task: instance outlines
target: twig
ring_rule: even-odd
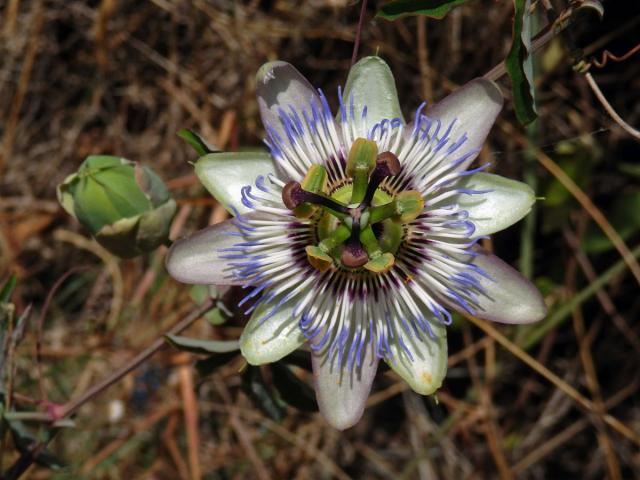
[[[600,289],[595,294],[603,309],[623,336],[636,351],[640,355],[640,339],[637,334],[628,324],[624,317],[621,316],[608,293],[604,289]],[[579,239],[573,233],[567,230],[565,233],[565,238],[570,247],[574,250],[574,256],[587,280],[592,284],[596,281],[598,277],[588,257],[582,252]]]
[[[583,49],[586,56],[590,56],[602,48],[613,40],[623,35],[637,27],[640,23],[640,15],[634,16],[630,20],[616,28],[615,30],[608,32],[594,41]]]
[[[485,413],[481,421],[483,433],[487,441],[488,446],[501,480],[511,480],[513,476],[501,446],[502,443],[499,438],[499,429],[495,421],[495,413],[490,395],[490,376],[488,372],[487,373],[484,384],[481,380],[480,368],[474,355],[469,355],[466,360],[470,374],[474,390],[479,392],[480,399],[480,406]],[[463,339],[467,348],[473,344],[472,339],[471,330],[468,324],[463,324]],[[491,342],[486,345],[486,350],[494,342]]]
[[[590,73],[588,72],[584,74],[584,75],[590,87],[611,118],[635,139],[640,141],[640,132],[624,121],[613,108],[604,95]]]
[[[41,356],[43,330],[45,318],[54,296],[67,278],[76,273],[89,269],[91,267],[82,266],[72,268],[62,275],[54,284],[48,293],[38,319],[36,329],[36,335],[35,350],[37,377],[40,393],[40,401],[46,404],[48,402],[48,398],[44,384],[42,368],[42,354]]]
[[[252,444],[250,436],[245,427],[240,420],[237,411],[232,411],[229,417],[229,423],[230,425],[244,449],[248,459],[252,463],[256,477],[260,480],[270,480],[271,477],[268,472],[267,468]]]
[[[505,132],[513,137],[524,146],[533,150],[539,163],[546,169],[566,188],[597,224],[606,235],[627,264],[629,268],[639,285],[640,285],[640,265],[629,249],[625,242],[604,215],[586,194],[564,170],[545,153],[534,145],[525,137],[517,132],[513,126],[505,122],[500,122],[499,125]]]
[[[235,411],[241,416],[250,421],[254,422],[262,427],[271,431],[286,441],[298,447],[321,464],[324,470],[340,480],[349,480],[352,478],[340,468],[329,455],[311,445],[298,435],[290,431],[281,425],[252,410],[243,409],[236,406],[215,404],[210,404],[209,409],[229,415]]]
[[[170,334],[176,334],[181,332],[187,328],[204,314],[215,307],[216,300],[209,298],[196,310],[185,317],[163,335],[158,338],[148,347],[110,376],[92,387],[75,399],[67,403],[63,408],[60,418],[64,418],[76,412],[79,408],[112,385],[116,383],[130,372],[134,370],[166,345],[165,335]]]
[[[530,54],[535,53],[548,43],[551,40],[561,33],[569,25],[568,21],[556,28],[551,26],[536,35],[532,40]],[[486,73],[485,73],[484,78],[495,81],[507,73],[505,61],[502,61]]]
[[[200,465],[199,450],[200,445],[198,423],[198,411],[197,400],[194,392],[193,375],[193,370],[190,365],[186,363],[182,363],[178,368],[180,387],[180,393],[182,398],[183,410],[187,441],[188,460],[191,480],[201,480],[202,474]],[[186,358],[189,358],[188,353]]]
[[[209,298],[196,310],[186,316],[164,334],[158,338],[148,347],[110,376],[91,387],[77,398],[72,400],[63,406],[52,421],[59,420],[73,414],[82,406],[116,383],[147,360],[167,344],[163,336],[170,334],[179,334],[216,305],[216,299]],[[16,480],[32,465],[39,454],[43,451],[50,440],[55,434],[55,429],[46,441],[40,441],[19,457],[6,473],[4,480]]]
[[[551,438],[546,439],[536,448],[532,450],[523,458],[513,465],[514,472],[519,475],[525,470],[539,461],[548,454],[556,451],[564,443],[586,428],[589,424],[589,420],[584,418],[577,421]],[[613,408],[634,393],[638,385],[636,380],[623,388],[611,397],[604,404],[607,409]]]
[[[577,390],[562,379],[546,367],[538,362],[532,357],[502,334],[494,327],[483,320],[468,315],[464,315],[467,319],[499,343],[512,354],[545,378],[584,409],[597,415],[597,409],[594,404]],[[635,444],[640,446],[640,436],[626,425],[616,418],[609,414],[604,414],[600,416],[603,421]]]
[[[601,418],[606,411],[594,361],[591,352],[591,345],[587,338],[585,324],[582,309],[578,308],[573,311],[573,326],[579,348],[579,356],[586,379],[586,383],[598,415],[593,417],[593,422],[596,429],[596,435],[599,446],[606,460],[607,478],[614,480],[621,480],[620,465],[607,430]],[[575,292],[575,288],[577,268],[577,261],[573,258],[567,271],[567,284],[571,295]],[[588,218],[584,215],[578,225],[578,232],[579,238],[583,238],[586,229]]]
[[[417,16],[417,23],[418,62],[419,68],[422,91],[421,91],[423,99],[428,100],[432,98],[432,87],[429,74],[428,55],[426,45],[427,41],[426,24],[426,18],[423,16]]]
[[[569,300],[548,316],[538,327],[534,327],[522,340],[518,342],[521,347],[527,350],[536,344],[550,331],[567,318],[571,311],[593,296],[619,275],[624,272],[628,265],[621,259],[605,271],[596,279],[582,290],[575,296]],[[640,257],[640,246],[638,246],[631,252],[636,257]]]
[[[351,61],[351,67],[355,64],[357,59],[359,46],[361,38],[361,33],[368,0],[362,0],[360,15],[357,28],[355,41],[354,42],[353,51]]]
[[[71,231],[63,229],[58,229],[54,231],[53,236],[55,240],[69,243],[77,247],[88,251],[98,257],[103,261],[113,280],[113,293],[107,326],[110,331],[116,324],[123,306],[124,291],[123,280],[117,258],[94,240],[89,239],[81,235]]]
[[[153,411],[150,415],[143,419],[134,422],[133,427],[113,440],[84,463],[80,469],[79,473],[83,474],[85,478],[95,476],[96,470],[101,464],[107,460],[126,444],[128,440],[140,433],[147,432],[156,424],[164,420],[168,416],[170,420],[175,417],[175,415],[179,410],[179,405],[174,403],[164,406]]]
[[[35,61],[41,45],[40,38],[40,34],[43,28],[45,15],[42,1],[38,1],[33,4],[33,19],[31,22],[32,28],[29,42],[24,56],[24,60],[11,106],[9,117],[5,125],[4,134],[2,140],[2,150],[0,153],[0,173],[1,173],[12,154],[14,140],[21,110],[26,97]]]
[[[180,480],[189,480],[189,471],[187,463],[185,462],[173,436],[176,429],[179,417],[177,413],[175,413],[170,416],[166,426],[161,436],[162,441],[176,467]]]

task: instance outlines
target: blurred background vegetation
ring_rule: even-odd
[[[506,77],[499,81],[508,100],[479,159],[492,162],[492,171],[531,183],[541,198],[530,218],[495,236],[488,246],[533,279],[545,295],[551,314],[542,324],[528,328],[502,327],[498,330],[537,361],[535,369],[501,347],[495,337],[460,319],[449,332],[450,369],[438,399],[419,397],[388,370],[380,372],[362,422],[343,434],[329,428],[315,410],[303,383],[310,379],[303,356],[273,368],[244,370],[240,357],[223,362],[167,348],[78,411],[74,427],[59,433],[38,465],[27,471],[28,478],[76,479],[395,478],[640,478],[640,378],[640,294],[631,256],[624,260],[593,220],[601,212],[638,258],[640,236],[640,150],[638,142],[610,120],[581,74],[575,72],[564,39],[556,38],[535,57],[538,121],[526,128],[516,122]],[[12,390],[14,408],[24,411],[43,410],[74,398],[146,347],[206,295],[169,279],[163,268],[164,247],[142,258],[119,262],[100,247],[57,204],[54,188],[91,153],[114,154],[149,165],[166,180],[179,206],[171,233],[174,239],[225,218],[225,211],[208,195],[192,173],[193,151],[175,134],[182,127],[192,128],[225,150],[260,149],[263,133],[254,96],[256,71],[263,62],[279,58],[293,63],[334,101],[349,68],[360,4],[349,0],[142,0],[0,0],[0,287],[14,272],[18,283],[0,313],[6,331],[9,307],[26,320],[8,352],[2,399]],[[504,59],[510,47],[513,6],[511,1],[478,0],[455,10],[441,21],[412,17],[390,22],[373,18],[383,2],[369,1],[359,53],[381,55],[391,66],[407,119],[422,100],[437,101],[458,85],[483,74]],[[608,0],[603,21],[586,13],[569,31],[588,58],[607,49],[620,56],[640,42],[640,3]],[[640,125],[640,55],[590,70],[613,107],[630,125]],[[188,336],[212,339],[237,339],[243,321],[218,310],[189,329]],[[1,472],[19,457],[17,437],[6,435],[0,446]],[[567,395],[567,384],[592,401],[588,409]],[[39,429],[34,422],[24,424],[27,446]],[[539,375],[542,364],[567,383],[550,383],[548,374]],[[564,173],[576,184],[569,189],[557,179]],[[568,1],[552,1],[562,11]],[[39,338],[41,360],[34,355]]]

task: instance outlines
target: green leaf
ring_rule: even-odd
[[[216,289],[216,286],[210,285],[194,285],[190,288],[189,292],[191,299],[198,305],[202,305],[208,298],[215,298],[219,296]],[[212,325],[216,326],[224,324],[228,320],[231,315],[226,306],[222,300],[218,300],[216,303],[216,308],[209,311],[203,317]]]
[[[174,335],[164,335],[167,342],[177,349],[183,351],[200,354],[223,353],[233,352],[239,350],[239,344],[237,340],[220,341],[216,340],[206,340]]]
[[[273,376],[273,383],[281,398],[288,404],[302,411],[309,412],[316,412],[318,409],[313,389],[306,383],[301,380],[285,365],[279,362],[277,362],[271,365]]]
[[[537,118],[537,113],[535,105],[533,82],[533,69],[532,58],[530,54],[531,40],[531,20],[530,6],[531,0],[514,0],[515,9],[513,30],[512,45],[505,62],[508,73],[511,79],[515,112],[518,119],[522,124],[527,124]]]
[[[205,140],[198,134],[191,130],[187,129],[182,129],[178,131],[177,135],[183,139],[196,151],[199,156],[203,156],[207,154],[221,151],[211,144],[210,144]]]
[[[201,305],[210,297],[209,290],[207,285],[193,285],[189,290],[189,294],[191,298],[197,305]]]
[[[634,192],[621,195],[614,202],[607,215],[612,225],[623,240],[627,240],[640,230],[640,215],[637,214],[640,210],[640,192]],[[582,246],[586,253],[600,253],[614,248],[608,237],[604,234],[600,228],[594,225],[590,225],[585,235]]]
[[[18,421],[7,421],[12,434],[13,441],[18,451],[23,454],[28,454],[35,445],[39,443],[37,439],[32,435],[22,422]],[[55,456],[49,450],[45,449],[39,453],[35,459],[37,464],[53,470],[59,470],[65,467],[65,463]],[[52,433],[48,433],[50,436]]]
[[[12,293],[17,283],[17,277],[13,273],[5,282],[0,289],[0,304],[8,303]]]
[[[382,18],[392,21],[410,15],[422,15],[437,19],[441,19],[454,8],[461,5],[469,2],[471,0],[395,0],[383,6],[377,13],[376,17]]]
[[[618,166],[619,171],[625,174],[630,175],[636,178],[640,179],[640,164],[630,163],[625,163],[627,162],[623,163],[620,163]]]
[[[249,365],[242,376],[242,387],[257,408],[258,408],[271,418],[279,422],[284,416],[284,408],[278,403],[265,383],[260,368]]]

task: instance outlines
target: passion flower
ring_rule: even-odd
[[[530,188],[522,183],[483,172],[487,165],[470,168],[503,104],[498,86],[485,79],[474,79],[428,110],[421,104],[412,123],[406,124],[400,111],[394,80],[388,67],[378,56],[359,61],[350,71],[344,94],[339,90],[339,111],[335,119],[323,92],[313,88],[293,66],[284,62],[269,62],[258,72],[258,99],[270,154],[213,153],[199,158],[195,172],[215,197],[236,217],[202,231],[173,245],[167,260],[168,271],[178,280],[188,283],[244,285],[248,293],[241,302],[252,316],[241,337],[241,352],[249,363],[257,365],[279,360],[308,341],[310,347],[319,408],[330,424],[342,430],[355,424],[361,415],[381,358],[419,394],[432,394],[440,387],[446,372],[447,356],[446,327],[452,320],[450,309],[503,323],[525,323],[539,320],[547,313],[542,297],[534,286],[507,264],[477,247],[478,240],[515,223],[529,211],[536,198]]]

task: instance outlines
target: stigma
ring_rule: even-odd
[[[315,231],[312,237],[318,240],[314,243],[305,247],[308,263],[321,272],[334,268],[350,271],[368,271],[374,273],[383,273],[391,269],[395,263],[395,254],[402,241],[404,224],[415,220],[424,208],[424,200],[419,192],[412,190],[394,192],[382,188],[385,180],[399,174],[402,168],[396,155],[389,151],[379,153],[376,142],[359,137],[353,143],[348,156],[346,167],[346,178],[341,179],[341,187],[333,189],[328,184],[326,168],[314,163],[307,172],[302,182],[291,181],[284,185],[282,192],[282,202],[297,218],[308,218],[314,220],[311,224]]]

